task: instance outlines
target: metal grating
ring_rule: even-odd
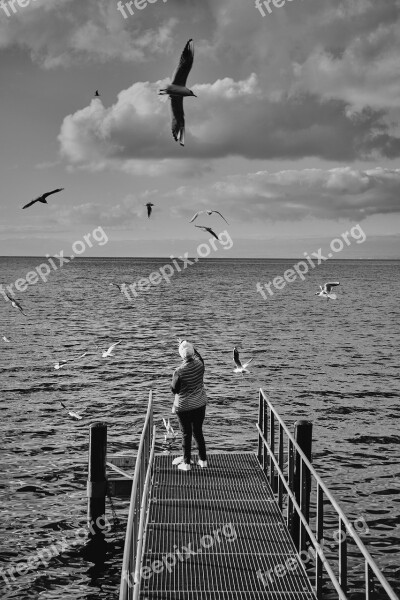
[[[215,454],[208,457],[208,469],[193,466],[191,472],[183,472],[172,466],[173,456],[157,455],[155,461],[140,592],[140,599],[191,600],[255,599],[278,600],[304,600],[315,599],[311,586],[291,540],[269,484],[254,455],[249,453]]]

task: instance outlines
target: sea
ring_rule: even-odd
[[[110,283],[132,284],[172,263],[169,258],[78,258],[49,274],[47,282],[41,281],[16,294],[26,316],[0,296],[0,406],[1,476],[0,481],[1,599],[114,600],[118,596],[128,501],[115,498],[107,501],[107,529],[103,551],[94,557],[88,552],[85,534],[87,501],[86,492],[89,428],[93,422],[108,423],[108,455],[136,453],[150,392],[154,391],[157,452],[180,452],[180,440],[166,446],[161,418],[171,416],[172,425],[178,430],[176,418],[171,415],[172,394],[169,387],[173,370],[180,364],[177,337],[192,341],[206,362],[205,383],[209,400],[204,430],[209,451],[257,451],[258,390],[261,386],[291,431],[297,419],[313,421],[313,465],[350,520],[368,524],[361,538],[396,592],[400,595],[400,414],[399,385],[400,260],[330,260],[279,290],[273,287],[273,295],[257,291],[257,282],[264,285],[294,266],[298,259],[202,259],[179,272],[175,267],[169,282],[164,279],[127,297]],[[39,257],[0,257],[0,282],[4,285],[17,281],[44,261]],[[245,377],[233,373],[232,347],[239,347],[242,361],[253,358]],[[339,281],[336,301],[323,299],[314,294],[325,281]],[[119,340],[111,358],[103,359],[100,352]],[[73,420],[66,411],[76,411],[83,419]],[[55,363],[70,360],[56,371]],[[40,563],[34,558],[42,550]]]

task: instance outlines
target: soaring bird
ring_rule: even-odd
[[[197,212],[192,218],[189,222],[193,222],[200,214],[202,214],[206,213],[207,215],[211,215],[214,213],[215,213],[221,216],[224,221],[228,224],[229,224],[227,221],[220,212],[216,210],[206,209],[207,210],[202,210]]]
[[[194,53],[194,46],[193,41],[191,38],[187,43],[182,53],[179,64],[172,78],[172,83],[159,91],[160,96],[164,94],[169,95],[171,101],[172,119],[172,133],[175,141],[179,141],[180,145],[184,147],[185,125],[185,119],[183,107],[183,100],[185,96],[192,96],[197,97],[191,90],[186,87],[187,79],[193,65]]]
[[[59,192],[65,189],[63,188],[59,188],[49,192],[45,193],[41,196],[38,197],[30,202],[21,208],[25,209],[31,206],[37,202],[39,202],[47,204],[47,202],[46,198],[51,195]]]
[[[2,340],[7,343],[10,343],[10,341],[6,336],[2,336]]]
[[[76,413],[77,412],[69,411],[67,408],[64,403],[60,401],[61,406],[63,407],[71,418],[75,420],[82,420],[83,417]]]
[[[165,427],[166,431],[165,436],[165,441],[167,441],[169,439],[175,439],[176,435],[176,434],[170,423],[170,420],[166,421],[164,417],[163,419],[163,423]]]
[[[327,298],[327,300],[331,299],[335,300],[337,298],[336,294],[331,293],[331,291],[332,287],[340,285],[340,282],[328,282],[330,283],[325,283],[324,287],[320,286],[320,291],[316,292],[315,295],[319,295],[318,296]]]
[[[100,95],[98,90],[97,89],[94,95],[95,96],[93,97],[100,98]]]
[[[121,341],[117,341],[119,342],[114,343],[109,347],[107,351],[103,351],[102,353],[102,357],[105,358],[107,358],[113,356],[113,351],[116,346],[121,343]]]
[[[26,316],[21,305],[16,299],[12,297],[6,292],[5,291],[6,295],[7,296],[11,303],[12,307],[16,308],[25,316]]]
[[[152,212],[152,208],[154,205],[153,203],[149,202],[147,203],[146,204],[147,210],[148,218],[150,218]]]
[[[219,239],[217,235],[210,227],[200,226],[195,226],[195,227],[203,229],[205,231],[209,232],[211,234],[219,241]]]
[[[239,357],[239,352],[237,347],[234,347],[233,352],[233,360],[236,366],[234,370],[235,373],[241,373],[243,377],[244,372],[248,373],[247,367],[253,359],[249,359],[246,363],[242,364]]]

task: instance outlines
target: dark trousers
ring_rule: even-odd
[[[193,435],[197,443],[199,454],[199,460],[206,460],[206,447],[202,429],[206,410],[205,404],[204,406],[193,410],[176,413],[178,418],[180,427],[182,434],[182,445],[184,460],[185,463],[190,464],[191,456],[191,449],[192,435]]]

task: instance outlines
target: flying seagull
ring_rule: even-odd
[[[55,363],[54,368],[56,370],[58,370],[64,366],[68,362],[73,362],[77,360],[79,360],[87,355],[88,353],[86,350],[84,353],[76,358],[61,360],[59,362]]]
[[[248,373],[247,367],[253,359],[249,359],[246,363],[242,364],[239,357],[239,352],[237,347],[234,347],[233,352],[233,360],[236,366],[234,370],[235,373],[242,373],[242,377],[244,373],[244,372]]]
[[[7,343],[10,343],[10,341],[6,336],[2,336],[2,340]]]
[[[70,417],[75,420],[81,420],[84,418],[75,412],[67,410],[67,408],[64,403],[60,401],[61,406],[65,409]]]
[[[194,53],[194,45],[191,38],[187,43],[182,53],[179,64],[172,78],[172,83],[159,91],[159,95],[169,95],[171,101],[172,121],[172,133],[175,141],[179,141],[180,145],[184,147],[185,127],[185,119],[183,107],[183,100],[185,96],[192,96],[197,97],[191,90],[186,87],[187,79],[193,65]]]
[[[26,316],[21,305],[16,299],[12,297],[6,292],[5,291],[6,295],[7,296],[11,303],[12,307],[16,308],[25,316]]]
[[[25,209],[31,206],[37,202],[39,202],[47,204],[47,202],[46,198],[51,195],[59,192],[65,189],[63,188],[59,188],[49,192],[45,193],[41,196],[38,197],[30,202],[21,208]]]
[[[170,420],[166,421],[164,417],[163,419],[163,423],[165,427],[166,431],[165,436],[165,441],[167,441],[169,439],[175,439],[176,435],[170,423]]]
[[[219,241],[219,239],[218,237],[210,227],[200,226],[196,226],[194,227],[200,228],[210,233]]]
[[[340,284],[340,282],[328,282],[330,283],[325,283],[324,287],[320,286],[320,291],[316,292],[315,295],[319,295],[318,296],[327,298],[327,300],[331,299],[335,300],[337,298],[336,294],[332,293],[331,294],[331,289],[335,286],[341,285]]]
[[[112,286],[117,287],[120,292],[123,293],[122,287],[119,284],[115,283],[111,283],[108,285]]]
[[[205,213],[209,215],[215,213],[221,216],[224,221],[228,224],[229,224],[227,221],[219,211],[207,209],[208,210],[203,210],[199,211],[194,215],[190,221],[191,222],[193,222],[200,214],[204,214]]]
[[[153,203],[149,202],[147,203],[146,204],[147,210],[148,218],[150,218],[152,212],[152,208],[154,205]]]
[[[110,346],[107,351],[103,351],[102,353],[102,357],[105,358],[107,358],[113,356],[113,351],[116,346],[122,342],[120,341],[118,341]]]

